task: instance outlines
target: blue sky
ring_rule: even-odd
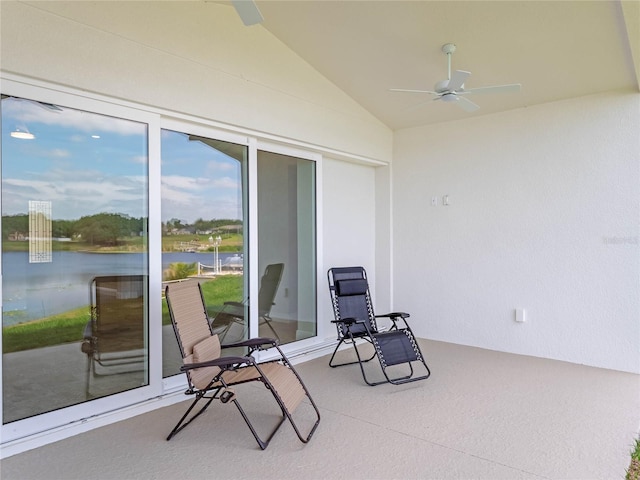
[[[189,140],[188,135],[164,130],[162,136],[162,216],[164,221],[174,218],[184,221],[191,222],[199,218],[208,219],[217,218],[242,219],[241,178],[241,165],[239,161],[199,141]]]
[[[147,216],[147,182],[148,160],[146,124],[66,108],[52,109],[36,102],[7,98],[2,101],[2,215],[27,213],[29,200],[52,201],[52,219],[76,219],[82,216],[105,212],[127,214],[134,217]],[[174,218],[190,223],[199,218],[242,218],[240,162],[209,146],[197,141],[190,141],[187,135],[174,132],[162,131],[162,221]],[[36,136],[33,140],[15,139],[9,134],[16,129],[27,130]]]

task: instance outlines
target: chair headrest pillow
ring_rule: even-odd
[[[343,296],[362,295],[366,294],[368,288],[368,284],[366,279],[345,279],[343,280],[339,280],[335,282],[336,292],[337,296]]]

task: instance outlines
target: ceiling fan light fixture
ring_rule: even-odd
[[[16,130],[11,132],[10,136],[17,139],[30,140],[31,140],[35,139],[35,135],[31,133],[28,129],[24,128],[16,128]]]
[[[442,46],[442,52],[446,54],[447,58],[447,70],[448,74],[447,79],[436,83],[433,91],[413,89],[390,89],[391,91],[400,92],[429,94],[435,96],[434,100],[440,100],[444,102],[457,104],[456,106],[469,113],[474,112],[480,108],[479,106],[466,97],[471,94],[520,92],[521,84],[496,85],[484,87],[465,89],[466,80],[471,76],[471,72],[463,70],[456,70],[452,72],[451,67],[451,56],[456,50],[456,45],[452,43],[447,43]],[[421,102],[418,106],[423,105],[428,102]]]

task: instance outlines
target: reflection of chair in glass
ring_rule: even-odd
[[[240,412],[261,449],[265,449],[275,433],[286,419],[290,421],[301,442],[308,443],[320,421],[319,412],[298,374],[280,349],[276,340],[264,338],[257,338],[225,346],[220,345],[218,335],[214,334],[208,320],[204,299],[199,283],[189,281],[168,284],[165,293],[171,319],[184,363],[181,369],[187,374],[188,386],[186,394],[195,396],[194,400],[167,438],[169,440],[204,411],[214,399],[219,399],[224,404],[232,402]],[[241,395],[230,388],[248,382],[261,382],[273,396],[282,414],[276,425],[266,439],[260,437],[238,400]],[[316,419],[306,435],[302,434],[293,418],[294,411],[301,405],[306,405],[300,411],[307,421]],[[252,357],[253,352],[276,348],[277,356],[275,360],[259,363]],[[222,349],[242,347],[249,349],[246,356],[220,357]],[[192,410],[200,400],[206,400],[201,409],[189,417]],[[246,398],[250,399],[256,395],[256,389],[248,389]],[[316,413],[311,417],[312,408]]]
[[[279,336],[272,324],[272,320],[270,314],[272,306],[275,305],[274,300],[281,280],[284,267],[283,263],[268,264],[261,279],[260,288],[258,298],[258,305],[260,325],[266,325],[275,336],[276,339],[280,340]],[[234,325],[242,325],[243,336],[246,329],[245,316],[245,304],[238,302],[225,302],[223,308],[216,316],[213,321],[214,332],[219,334],[222,343]]]
[[[144,305],[147,277],[143,275],[124,275],[120,276],[96,276],[90,283],[90,320],[85,328],[84,340],[80,348],[88,357],[86,383],[86,394],[90,395],[90,383],[92,377],[137,371],[144,369],[143,361],[145,357],[145,320]]]
[[[366,383],[372,386],[387,382],[398,384],[426,379],[431,374],[413,334],[406,320],[409,316],[409,313],[398,312],[375,316],[365,270],[361,267],[342,267],[328,270],[329,287],[335,318],[332,322],[336,324],[339,341],[329,362],[331,368],[358,363]],[[385,380],[374,382],[368,381],[363,364],[376,357],[379,361]],[[344,343],[349,343],[353,345],[357,359],[356,361],[334,364],[334,359],[339,348]],[[373,353],[370,358],[362,360],[359,349],[355,342],[361,338],[373,346]],[[375,318],[390,318],[392,323],[388,331],[380,331]],[[414,365],[419,367],[422,363],[427,373],[414,377]],[[396,367],[390,376],[387,372],[387,368],[400,365],[405,367]]]

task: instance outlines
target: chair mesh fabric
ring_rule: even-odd
[[[293,413],[300,404],[306,395],[303,387],[298,378],[291,369],[286,366],[276,362],[261,364],[260,367],[267,378],[271,383],[281,399],[289,413]]]
[[[175,326],[180,337],[180,341],[183,351],[183,356],[191,355],[193,352],[193,346],[203,340],[211,336],[211,332],[199,289],[194,287],[188,282],[180,282],[168,286],[171,297],[171,306],[174,316]]]
[[[211,333],[199,289],[194,287],[187,282],[183,282],[170,285],[171,305],[175,323],[183,349],[186,355],[183,359],[183,364],[206,362],[220,357],[221,348],[218,336]],[[272,362],[259,365],[262,371],[280,397],[290,414],[294,411],[306,395],[305,391],[298,378],[290,368],[278,362]],[[210,386],[210,383],[220,371],[220,367],[212,366],[189,370],[187,374],[192,385],[199,390],[221,386],[219,381]],[[261,377],[260,371],[254,366],[245,366],[234,370],[225,371],[222,375],[224,382],[230,385],[256,380]]]
[[[388,332],[373,336],[374,344],[379,357],[380,361],[383,366],[388,366],[400,364],[410,361],[421,361],[422,357],[411,332],[402,328],[401,330]]]
[[[374,333],[378,332],[370,300],[368,294],[363,295],[354,295],[342,297],[336,297],[336,303],[335,308],[336,314],[340,320],[344,319],[353,318],[366,321],[370,331]],[[367,332],[365,325],[359,324],[355,324],[350,327],[351,333],[355,336]],[[342,324],[338,323],[338,328],[342,330],[341,335],[346,337],[346,330]]]
[[[171,297],[171,308],[173,315],[174,327],[179,338],[184,364],[195,363],[193,352],[194,346],[211,337],[211,332],[199,289],[194,287],[188,282],[181,282],[168,285],[167,289]],[[207,367],[187,371],[187,377],[191,385],[199,389],[204,389],[220,370],[218,367]]]

